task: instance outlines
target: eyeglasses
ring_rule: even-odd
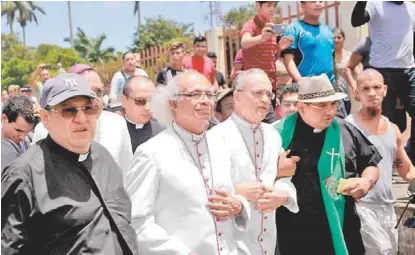
[[[78,111],[82,110],[86,115],[96,115],[99,111],[100,109],[97,103],[92,105],[88,105],[79,107],[68,107],[61,109],[47,108],[46,110],[57,113],[61,113],[60,114],[62,117],[68,119],[77,117]]]
[[[269,100],[274,100],[275,98],[275,94],[272,92],[265,90],[237,90],[239,91],[243,91],[248,92],[256,99],[261,99],[266,95]]]
[[[136,98],[126,95],[125,96],[129,99],[130,99],[134,101],[135,105],[139,106],[143,106],[147,104],[147,102],[148,102],[150,101],[145,98],[138,97]]]
[[[333,101],[335,102],[327,103],[316,104],[312,103],[305,103],[308,105],[320,111],[324,111],[336,109],[337,110],[339,109],[341,104],[340,103],[339,101]]]
[[[92,91],[96,94],[97,97],[103,97],[106,93],[105,89],[103,88],[95,90]]]
[[[188,97],[192,99],[197,100],[205,96],[210,100],[211,100],[215,99],[216,95],[217,94],[213,91],[191,91],[193,92],[185,93],[180,93],[176,95],[181,96],[183,96]]]
[[[284,101],[280,104],[283,106],[287,108],[292,107],[290,106],[296,107],[298,102],[296,101]]]

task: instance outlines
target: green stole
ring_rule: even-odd
[[[338,121],[334,119],[331,125],[327,128],[323,147],[318,164],[318,169],[320,180],[320,186],[322,193],[324,205],[332,238],[334,249],[336,255],[347,255],[349,254],[346,246],[342,230],[344,219],[345,197],[341,194],[337,193],[337,189],[340,178],[344,178],[345,158],[344,149]],[[294,113],[274,125],[281,135],[283,148],[287,150],[293,137],[296,125],[298,113]]]

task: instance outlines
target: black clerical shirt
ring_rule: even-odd
[[[293,155],[301,157],[292,180],[297,190],[299,211],[296,215],[282,207],[277,210],[276,216],[278,236],[278,245],[282,255],[293,255],[308,254],[331,255],[335,254],[324,206],[317,166],[323,145],[326,132],[315,133],[313,128],[306,124],[299,115],[293,138],[289,147]],[[359,177],[365,168],[376,165],[381,160],[381,156],[373,145],[352,125],[342,120],[338,119],[341,129],[341,133],[345,154],[346,178]],[[364,248],[360,232],[360,220],[356,212],[354,199],[350,196],[346,196],[343,232],[348,250],[350,255],[364,255]]]
[[[2,174],[2,211],[1,215],[2,233],[2,254],[107,254],[138,254],[135,232],[130,225],[131,215],[131,201],[123,186],[123,181],[121,171],[107,150],[93,141],[90,151],[86,156],[73,153],[60,146],[49,136],[23,154],[5,169]],[[109,210],[122,236],[112,229],[109,221],[98,198],[91,188],[91,184],[87,177],[88,173],[92,175]]]
[[[126,120],[126,121],[131,141],[132,149],[133,153],[134,153],[137,147],[159,133],[164,130],[164,126],[163,128],[158,121],[154,119],[152,119],[148,122],[145,124],[136,124],[131,121],[127,119]]]

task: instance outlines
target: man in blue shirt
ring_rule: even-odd
[[[289,48],[282,52],[284,59],[284,63],[288,72],[297,84],[302,77],[316,76],[325,73],[329,78],[333,85],[335,82],[333,54],[334,50],[334,37],[331,28],[324,24],[320,24],[319,18],[323,8],[323,1],[302,1],[301,4],[304,14],[304,18],[303,19],[292,24],[286,29],[285,36],[292,36],[293,42]]]

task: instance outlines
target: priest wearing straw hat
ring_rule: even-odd
[[[364,197],[377,181],[379,173],[377,165],[382,158],[373,145],[352,125],[335,117],[340,100],[347,96],[343,93],[335,93],[326,74],[318,76],[303,78],[299,83],[298,106],[298,112],[288,116],[274,126],[281,133],[283,149],[290,150],[290,156],[297,156],[301,159],[297,164],[296,171],[292,178],[292,183],[296,186],[299,210],[296,215],[283,207],[279,208],[276,213],[278,243],[281,255],[313,254],[326,255],[363,255],[365,252],[360,231],[360,221],[355,209],[355,202]]]

